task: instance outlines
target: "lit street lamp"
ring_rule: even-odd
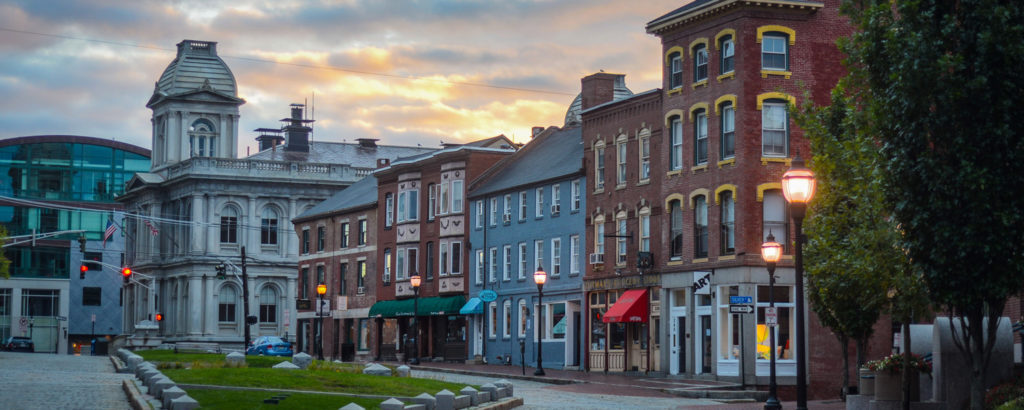
[[[323,345],[322,347],[323,335],[322,326],[323,318],[322,320],[323,313],[322,309],[323,305],[323,296],[326,292],[326,285],[322,283],[316,287],[318,295],[317,320],[318,337],[317,338],[317,348],[318,360],[323,361]]]
[[[804,320],[804,295],[802,249],[803,242],[802,225],[808,203],[813,197],[816,183],[813,172],[804,166],[803,160],[797,155],[793,160],[790,169],[782,176],[782,187],[785,198],[789,204],[791,213],[795,226],[795,252],[794,256],[796,291],[796,354],[797,376],[796,380],[797,394],[797,410],[807,410],[806,354]]]
[[[418,291],[422,280],[420,275],[417,274],[410,277],[410,283],[414,291],[414,308],[412,322],[413,331],[412,332],[413,336],[412,351],[412,358],[408,361],[412,364],[415,365],[419,364],[418,333],[418,322],[417,318],[418,312]]]
[[[782,253],[782,245],[776,242],[774,237],[770,231],[766,241],[762,246],[762,254],[763,258],[766,263],[769,276],[769,305],[771,310],[774,311],[774,285],[775,279],[774,275],[776,264],[780,258]],[[782,408],[777,396],[776,371],[776,352],[775,325],[768,325],[769,329],[770,349],[770,374],[769,397],[766,402],[764,408],[766,410],[779,410]]]
[[[537,369],[534,374],[537,376],[544,376],[545,374],[542,365],[542,332],[544,332],[544,327],[543,322],[544,312],[542,308],[543,287],[548,276],[541,266],[538,266],[538,270],[534,274],[534,280],[538,288],[538,309],[536,310],[538,318],[538,322],[537,333],[538,337],[537,346]]]

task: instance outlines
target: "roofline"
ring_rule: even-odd
[[[388,166],[374,170],[370,173],[375,175],[381,173],[392,170],[395,166],[400,165],[413,164],[448,153],[454,153],[460,151],[474,151],[500,153],[507,153],[511,154],[517,151],[514,149],[492,148],[478,147],[462,145],[456,147],[446,148],[430,153],[426,156],[410,159],[403,160],[401,159],[391,162]]]
[[[649,90],[634,94],[624,99],[610,101],[597,105],[581,111],[581,115],[588,113],[620,103],[630,102],[641,97],[647,96],[651,94],[655,94],[660,93],[661,89],[659,88]]]
[[[794,0],[724,0],[709,2],[689,10],[685,10],[673,15],[666,15],[658,18],[647,23],[645,31],[649,34],[658,34],[686,23],[727,8],[741,6],[771,6],[781,7],[818,10],[824,7],[824,4],[820,2],[814,2]]]
[[[122,150],[144,156],[151,159],[151,150],[134,145],[114,140],[95,137],[71,135],[35,135],[33,136],[24,136],[5,139],[0,140],[0,147],[15,145],[46,143],[77,143],[103,146]]]
[[[293,224],[309,221],[311,220],[324,218],[341,214],[353,212],[365,209],[376,208],[379,201],[375,200],[369,203],[366,203],[341,209],[336,209],[307,216],[301,217],[298,216],[292,219]]]

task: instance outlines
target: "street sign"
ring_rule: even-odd
[[[753,313],[754,309],[752,305],[729,305],[729,313],[742,314],[746,314]]]
[[[480,299],[484,302],[491,302],[496,300],[498,295],[495,291],[491,290],[482,290],[479,295]]]
[[[27,332],[28,326],[28,318],[23,316],[19,318],[19,328],[22,333]]]
[[[766,307],[765,310],[765,314],[766,324],[769,326],[777,326],[778,324],[777,307]]]
[[[752,304],[753,300],[752,296],[730,296],[730,301],[729,303],[733,305],[744,304]]]

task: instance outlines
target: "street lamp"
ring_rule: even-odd
[[[766,263],[769,276],[769,303],[770,309],[774,311],[774,284],[775,280],[774,273],[777,263],[781,256],[782,250],[782,245],[776,242],[774,237],[770,231],[766,242],[762,244],[762,257]],[[764,408],[766,410],[779,410],[782,408],[777,396],[776,371],[776,350],[775,329],[775,325],[769,325],[770,351],[770,376],[769,397],[766,402]]]
[[[422,279],[420,275],[417,274],[410,277],[410,283],[414,292],[414,307],[412,323],[413,330],[412,357],[409,362],[414,365],[419,365],[418,336],[418,323],[417,319],[418,311],[418,292]]]
[[[813,197],[816,183],[813,172],[804,166],[803,160],[797,155],[793,160],[790,169],[782,176],[782,187],[785,198],[790,206],[790,210],[795,226],[795,252],[794,256],[796,291],[796,334],[797,376],[796,380],[797,394],[797,410],[807,410],[806,354],[804,320],[804,301],[802,247],[803,242],[802,225],[808,203]]]
[[[317,326],[318,330],[317,347],[318,345],[318,360],[324,361],[323,354],[323,348],[322,343],[323,339],[322,324],[322,318],[323,314],[322,309],[323,305],[322,300],[327,288],[325,284],[321,283],[316,288],[318,295],[317,320],[318,322]]]
[[[534,274],[534,280],[538,288],[538,309],[536,310],[538,317],[538,322],[537,333],[538,337],[537,348],[537,369],[534,374],[536,376],[544,376],[545,374],[542,365],[542,339],[544,330],[544,326],[543,322],[544,312],[541,308],[542,307],[543,287],[547,279],[547,275],[541,266],[538,266],[538,270]]]

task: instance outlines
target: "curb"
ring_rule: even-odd
[[[492,402],[481,406],[471,407],[468,409],[481,410],[506,410],[515,408],[523,406],[524,402],[523,398],[519,397],[511,397],[502,400],[498,402]]]
[[[127,397],[130,406],[135,410],[150,410],[152,407],[149,402],[141,392],[133,380],[122,380],[122,387]]]
[[[409,366],[411,370],[432,371],[486,377],[524,380],[550,384],[562,385],[575,384],[586,384],[586,381],[571,379],[542,377],[536,376],[484,372],[469,370],[430,367],[426,366]]]
[[[752,402],[762,402],[767,400],[768,396],[768,391],[748,390],[715,390],[693,389],[660,389],[660,391],[680,397],[688,398],[735,401],[739,402],[748,400]]]

